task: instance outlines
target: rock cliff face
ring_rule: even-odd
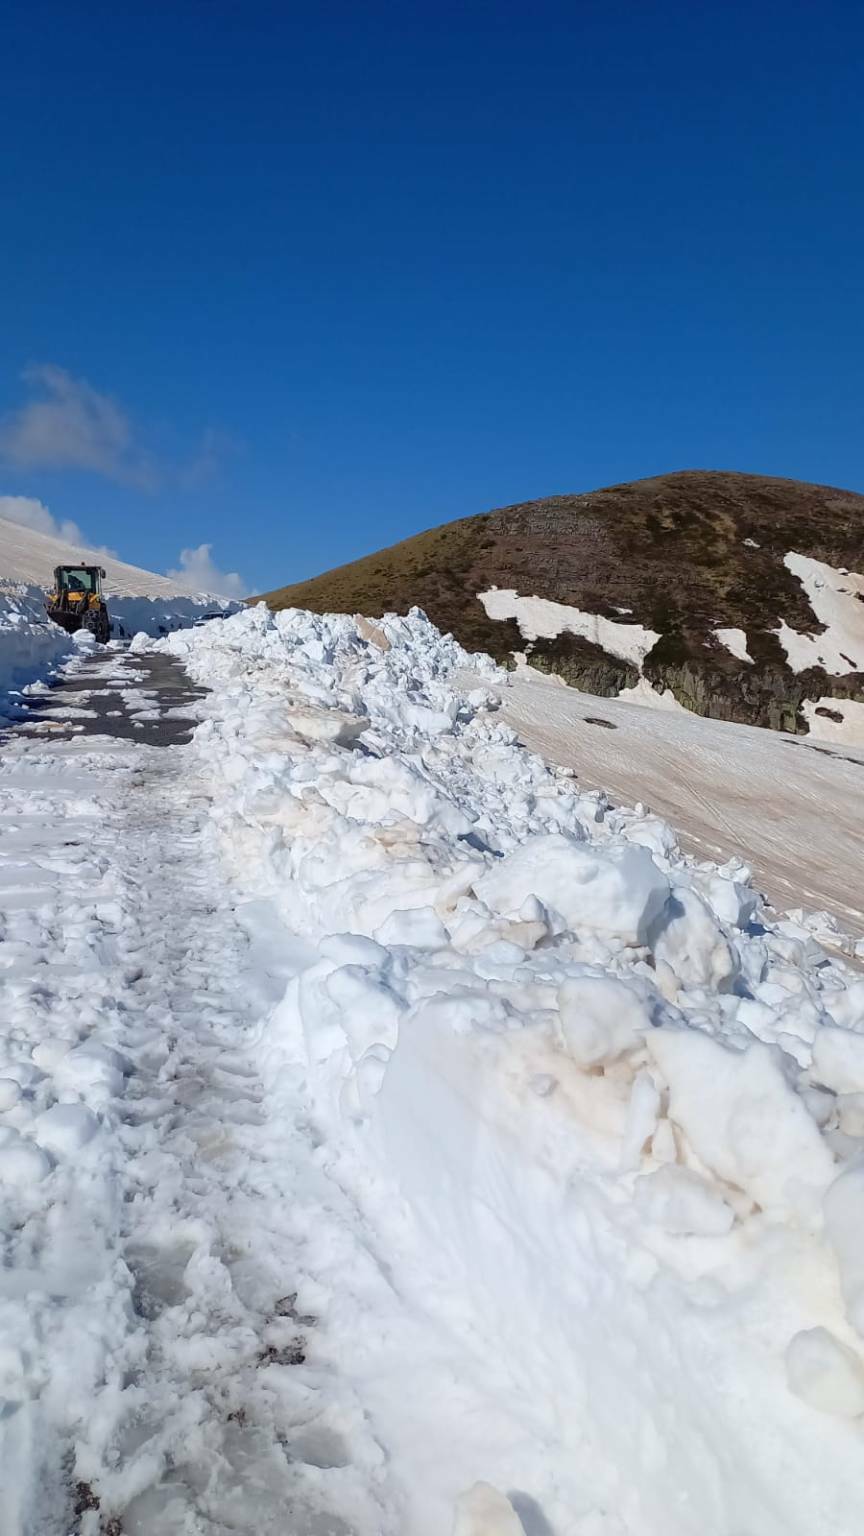
[[[444,525],[319,577],[266,594],[271,607],[296,606],[374,615],[418,605],[469,648],[487,650],[503,663],[523,651],[535,665],[588,692],[610,697],[639,681],[640,668],[627,653],[626,626],[639,625],[661,636],[643,660],[641,671],[656,689],[668,688],[682,705],[701,714],[790,731],[807,729],[800,707],[806,699],[864,699],[864,673],[854,657],[846,674],[837,677],[818,665],[795,671],[779,638],[782,625],[802,636],[824,634],[801,580],[784,562],[791,551],[823,562],[837,571],[864,571],[864,495],[800,482],[726,472],[689,471],[577,495],[548,497]],[[626,637],[619,650],[568,629],[536,638],[522,618],[491,619],[477,595],[494,589],[565,605],[581,614],[612,621]],[[717,629],[740,630],[750,662],[735,655],[717,638]]]

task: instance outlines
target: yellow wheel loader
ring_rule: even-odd
[[[83,629],[88,629],[99,643],[107,643],[110,637],[110,619],[100,584],[106,573],[102,566],[82,565],[59,565],[54,572],[54,589],[48,593],[45,604],[48,617],[71,634]]]

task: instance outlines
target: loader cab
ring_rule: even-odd
[[[101,596],[101,582],[105,575],[105,570],[101,567],[85,565],[78,566],[65,565],[54,568],[55,590],[58,595],[65,594],[70,602],[79,602],[92,595]]]

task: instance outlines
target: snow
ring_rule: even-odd
[[[818,1327],[797,1333],[786,1351],[786,1366],[790,1389],[816,1410],[854,1419],[864,1414],[864,1370],[858,1357],[824,1328]]]
[[[641,676],[636,683],[619,691],[617,697],[624,702],[673,712],[688,713],[675,697],[674,693],[668,687],[661,690],[656,689],[647,677]]]
[[[580,847],[583,830],[577,822],[577,838],[558,833],[537,836],[508,854],[472,883],[475,894],[493,914],[518,918],[528,901],[538,901],[556,918],[563,919],[564,927],[584,929],[635,944],[644,943],[651,923],[665,910],[670,886],[646,849],[621,843],[602,849]]]
[[[639,665],[660,637],[659,633],[635,623],[622,623],[582,611],[576,607],[536,597],[519,596],[514,589],[493,589],[476,594],[491,619],[500,620],[516,618],[524,639],[555,638],[565,631],[582,636],[611,654]]]
[[[0,717],[8,711],[10,697],[37,679],[48,676],[61,660],[75,652],[75,641],[58,627],[47,620],[44,609],[44,592],[34,588],[5,588],[0,587]]]
[[[825,1197],[824,1212],[826,1234],[834,1250],[839,1272],[839,1277],[849,1321],[860,1336],[864,1337],[864,1243],[861,1238],[864,1231],[864,1161],[855,1160],[833,1182]]]
[[[126,564],[103,551],[84,549],[0,518],[0,715],[15,712],[15,695],[32,682],[47,678],[63,659],[73,654],[82,637],[71,637],[47,619],[44,607],[45,592],[52,584],[55,565],[77,560],[102,566],[106,572],[104,586],[114,636],[128,638],[140,632],[156,637],[190,625],[210,613],[226,614],[235,611],[238,605],[205,593],[192,596],[165,577]]]
[[[864,576],[838,569],[816,559],[790,551],[784,558],[784,564],[801,582],[822,632],[816,635],[794,631],[783,619],[778,633],[790,666],[797,672],[816,665],[834,676],[864,670]]]
[[[64,540],[0,518],[0,581],[47,589],[53,583],[53,571],[58,564],[76,562],[100,565],[106,572],[104,585],[107,596],[115,598],[189,599],[189,590],[181,587],[167,577],[127,564],[105,550],[85,548]]]
[[[753,660],[747,649],[747,639],[746,632],[742,629],[734,627],[722,627],[714,629],[713,633],[723,646],[734,656],[738,659],[752,664]]]
[[[824,696],[816,700],[805,700],[802,705],[802,711],[808,724],[810,734],[822,740],[864,747],[864,700],[859,701],[829,696]]]
[[[845,1028],[826,1024],[819,1029],[813,1044],[812,1075],[817,1082],[839,1095],[864,1092],[864,1034],[854,1033],[854,1026]]]
[[[789,664],[796,673],[816,665],[837,676],[864,669],[864,576],[837,569],[812,558],[789,552],[783,562],[801,581],[823,634],[800,633],[781,620],[777,633]],[[581,636],[609,653],[642,668],[645,658],[661,635],[636,623],[621,623],[549,600],[519,595],[514,589],[493,588],[477,594],[490,619],[498,620],[516,619],[523,637],[529,642],[538,638],[555,638],[566,631]],[[828,698],[805,702],[802,709],[813,736],[852,744],[864,744],[864,703]],[[688,713],[669,689],[659,690],[642,675],[635,684],[618,692],[621,701],[681,713]],[[753,665],[745,630],[732,626],[713,629],[716,640],[738,660]],[[517,656],[519,671],[524,671],[525,657]],[[750,538],[744,542],[758,548]],[[831,717],[839,712],[841,721]]]
[[[134,646],[177,655],[209,693],[189,747],[11,740],[0,763],[0,908],[5,923],[0,1078],[21,1087],[0,1098],[0,1174],[6,1251],[0,1300],[0,1475],[10,1536],[93,1536],[110,1526],[160,1536],[213,1532],[355,1536],[731,1536],[858,1536],[864,1502],[859,1421],[864,1402],[864,1118],[851,1084],[864,1010],[860,974],[820,947],[807,923],[769,910],[743,866],[689,854],[658,815],[617,805],[525,747],[502,715],[507,676],[437,633],[419,612],[379,621],[384,647],[351,618],[257,609]],[[91,1501],[73,1524],[71,1486]]]
[[[504,719],[530,748],[578,774],[581,786],[606,790],[623,803],[646,802],[677,829],[687,849],[710,861],[736,860],[756,872],[758,882],[780,910],[804,908],[825,912],[842,932],[864,937],[860,844],[864,752],[852,745],[839,750],[810,739],[696,716],[689,712],[637,708],[623,700],[592,697],[525,667],[496,684]],[[825,922],[820,924],[823,937],[830,936]]]

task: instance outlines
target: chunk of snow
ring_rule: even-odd
[[[641,816],[637,815],[624,821],[622,816],[621,835],[628,841],[633,842],[647,848],[653,853],[665,858],[677,851],[678,843],[675,833],[667,823],[657,816],[647,814]]]
[[[647,1144],[652,1140],[656,1132],[661,1110],[661,1095],[650,1073],[644,1070],[637,1073],[632,1086],[619,1157],[619,1167],[624,1170],[638,1167]]]
[[[731,1049],[697,1031],[661,1028],[646,1036],[646,1046],[669,1088],[669,1115],[679,1125],[702,1164],[721,1179],[747,1192],[766,1212],[781,1219],[797,1218],[811,1228],[817,1224],[820,1200],[834,1173],[834,1161],[814,1122],[782,1071],[777,1050],[756,1042],[743,1051]]]
[[[859,1357],[822,1326],[798,1332],[789,1343],[785,1358],[789,1389],[810,1406],[822,1412],[846,1418],[854,1418],[864,1414],[864,1365]]]
[[[759,893],[752,887],[720,875],[711,875],[705,884],[704,891],[708,904],[722,923],[743,931],[750,922],[759,903]]]
[[[826,1095],[830,1106],[836,1107],[839,1128],[843,1134],[856,1139],[864,1139],[864,1092],[854,1092],[850,1093],[842,1093],[834,1100],[832,1096]]]
[[[864,1336],[864,1162],[857,1162],[847,1169],[832,1183],[824,1197],[824,1212],[826,1232],[835,1252],[846,1309],[850,1321],[860,1335]]]
[[[668,1166],[640,1176],[634,1187],[634,1205],[644,1219],[672,1234],[712,1237],[721,1236],[730,1231],[734,1221],[734,1213],[716,1186],[692,1170],[682,1166]]]
[[[650,927],[666,906],[670,885],[647,849],[622,843],[592,849],[561,834],[553,833],[527,841],[474,882],[477,895],[493,911],[505,916],[517,916],[527,898],[536,897],[547,907],[559,913],[571,930],[602,934],[635,944],[644,943]]]
[[[509,1499],[488,1483],[478,1482],[457,1500],[452,1536],[524,1536],[524,1527]]]
[[[717,990],[728,990],[737,975],[738,960],[718,921],[704,900],[693,889],[676,885],[650,939],[655,959],[666,964],[685,987],[707,987]]]
[[[391,913],[375,934],[376,941],[386,947],[401,945],[434,950],[446,946],[448,939],[447,932],[433,907],[422,907]]]
[[[39,1145],[55,1155],[71,1156],[92,1139],[98,1129],[98,1120],[83,1104],[59,1103],[52,1106],[36,1117],[33,1128],[35,1138]]]
[[[319,710],[315,711],[293,708],[286,711],[286,721],[298,735],[308,740],[343,745],[352,745],[368,726],[369,722],[365,717],[343,714],[336,710]]]
[[[0,1112],[6,1111],[18,1103],[21,1097],[21,1088],[17,1081],[8,1077],[0,1077]]]
[[[57,1087],[61,1092],[77,1094],[98,1106],[111,1097],[121,1092],[125,1073],[129,1070],[129,1063],[115,1050],[97,1041],[90,1041],[66,1053],[55,1067],[54,1076]]]
[[[35,1143],[16,1135],[0,1144],[0,1185],[14,1187],[23,1187],[41,1181],[49,1173],[51,1165],[46,1153]]]
[[[558,1001],[561,1035],[571,1056],[584,1068],[612,1062],[623,1053],[639,1045],[646,1031],[651,1028],[651,1016],[645,1004],[632,987],[620,980],[608,976],[586,975],[565,980],[558,990]]]
[[[864,1092],[864,1034],[853,1033],[850,1029],[833,1026],[824,1026],[818,1030],[813,1045],[811,1075],[816,1082],[840,1094]]]

